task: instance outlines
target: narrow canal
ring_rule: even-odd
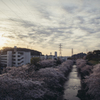
[[[72,71],[70,73],[68,77],[68,79],[64,85],[64,95],[59,99],[62,100],[80,100],[77,96],[78,90],[82,89],[81,88],[81,81],[78,74],[77,70],[76,65],[73,65]]]

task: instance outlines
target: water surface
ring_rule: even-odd
[[[77,96],[78,90],[82,89],[81,88],[81,82],[80,84],[81,81],[78,74],[77,69],[75,64],[72,69],[72,73],[71,71],[68,78],[70,78],[68,80],[64,85],[64,92],[63,99],[61,100],[80,100]]]

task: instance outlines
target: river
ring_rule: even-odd
[[[64,95],[59,98],[59,100],[80,100],[77,96],[78,90],[82,89],[81,88],[81,81],[77,71],[76,65],[73,65],[72,71],[70,73],[68,77],[68,80],[65,82],[64,87]]]

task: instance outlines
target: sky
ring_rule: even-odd
[[[3,46],[14,47],[14,46],[28,48],[40,51],[44,54],[50,54],[51,51],[53,55],[56,50],[58,54],[59,56],[59,45],[62,44],[62,55],[65,56],[70,56],[71,54],[71,50],[73,47],[74,54],[82,52],[86,53],[86,52],[95,50],[100,49],[100,0],[0,0],[0,48],[5,47]]]

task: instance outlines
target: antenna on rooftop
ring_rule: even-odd
[[[14,46],[14,52],[18,51],[17,50],[17,46]]]

